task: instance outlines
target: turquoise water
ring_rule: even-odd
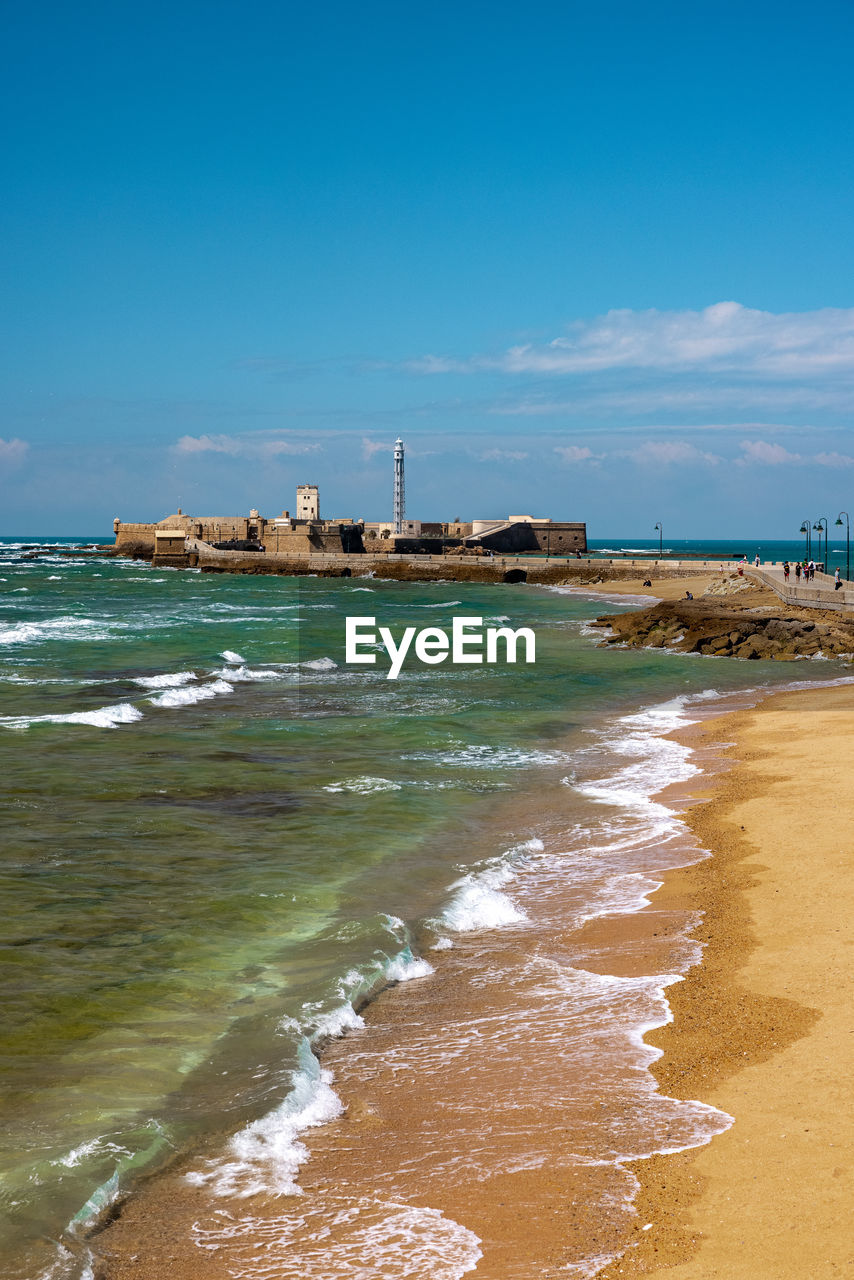
[[[577,822],[595,821],[591,801],[572,791],[575,778],[609,768],[607,737],[590,758],[590,732],[639,708],[679,696],[791,682],[792,667],[600,649],[583,624],[604,607],[575,594],[532,587],[210,575],[52,553],[28,560],[28,551],[7,542],[0,552],[0,750],[4,783],[0,839],[4,903],[2,1089],[5,1144],[0,1156],[0,1201],[6,1220],[2,1273],[30,1280],[56,1263],[56,1239],[177,1149],[238,1130],[279,1107],[305,1075],[311,1045],[350,1026],[359,1003],[385,981],[418,974],[421,955],[450,931],[498,926],[507,901],[488,889],[461,900],[453,885],[539,832],[514,823],[515,802],[539,793],[546,823],[550,804],[574,804]],[[387,665],[356,668],[343,662],[344,618],[371,614],[397,634],[405,626],[446,626],[460,613],[537,632],[537,663],[472,667],[406,665],[399,681],[386,680]],[[831,663],[800,664],[797,678],[826,679],[842,670]]]

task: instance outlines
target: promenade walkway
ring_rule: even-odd
[[[768,586],[787,604],[810,608],[817,608],[842,612],[854,612],[854,583],[843,582],[841,589],[836,590],[833,576],[817,571],[812,583],[798,583],[792,570],[789,581],[785,582],[782,567],[761,565],[757,568],[751,565],[745,569],[745,573]]]

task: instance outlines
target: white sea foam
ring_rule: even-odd
[[[503,768],[516,768],[560,764],[572,758],[565,753],[556,751],[552,752],[516,747],[497,747],[475,744],[453,743],[445,750],[406,753],[402,759],[458,767]]]
[[[326,671],[337,669],[338,664],[332,659],[326,656],[318,659],[306,661],[299,664],[304,668],[309,670]]]
[[[142,712],[131,703],[120,703],[90,711],[59,714],[49,714],[33,716],[0,717],[0,725],[13,729],[26,729],[35,724],[74,724],[105,728],[114,728],[120,725],[132,723],[142,719]]]
[[[136,677],[133,682],[144,688],[154,689],[180,687],[196,679],[196,673],[192,671],[181,671],[173,673],[165,673],[160,675]]]
[[[241,665],[245,663],[246,659],[234,651],[226,650],[221,652],[220,656],[228,663]]]
[[[284,1101],[275,1109],[247,1126],[231,1138],[228,1145],[228,1155],[223,1161],[210,1161],[204,1170],[187,1174],[187,1180],[196,1185],[206,1185],[217,1195],[244,1198],[263,1192],[290,1195],[301,1194],[296,1178],[299,1169],[308,1157],[308,1150],[298,1137],[307,1129],[325,1124],[343,1113],[343,1105],[332,1087],[332,1071],[322,1069],[308,1042],[303,1039],[299,1052],[299,1067],[292,1075],[292,1087]]]
[[[464,875],[451,886],[451,899],[437,922],[440,929],[448,929],[456,933],[462,933],[494,929],[522,923],[528,919],[526,913],[503,892],[504,887],[516,877],[518,861],[526,854],[543,851],[543,843],[537,839],[533,839],[508,851],[505,855],[488,861]]]
[[[128,1148],[120,1145],[102,1136],[97,1136],[80,1144],[64,1155],[51,1163],[57,1166],[68,1168],[74,1168],[87,1158],[97,1153],[102,1154],[108,1154],[115,1157],[127,1159],[132,1153]]]
[[[238,666],[226,666],[219,671],[211,673],[229,681],[240,682],[250,682],[271,680],[283,678],[283,671],[270,668],[251,668],[245,665]]]
[[[331,793],[340,793],[347,792],[364,795],[390,791],[398,791],[402,789],[402,785],[386,779],[365,776],[344,781],[337,783],[325,785],[322,790]]]
[[[409,953],[404,952],[392,960],[386,969],[386,976],[389,981],[403,982],[427,976],[433,973],[434,969],[424,958],[414,957]]]
[[[346,1032],[363,1028],[365,1024],[363,1018],[355,1010],[349,1000],[345,1001],[327,1012],[318,1016],[314,1022],[313,1040],[337,1039],[343,1036]]]
[[[185,686],[168,689],[157,696],[149,699],[152,706],[163,708],[175,708],[192,705],[198,702],[233,692],[233,686],[225,680],[217,679],[210,683],[197,685],[191,687]]]
[[[198,1248],[215,1253],[226,1252],[232,1273],[246,1280],[304,1280],[304,1276],[321,1275],[327,1280],[424,1280],[459,1280],[474,1269],[482,1255],[479,1238],[469,1229],[431,1207],[363,1198],[352,1200],[339,1195],[326,1195],[320,1209],[293,1205],[290,1213],[275,1218],[220,1212],[192,1226]]]
[[[577,790],[591,799],[627,808],[642,809],[670,823],[675,820],[670,810],[652,801],[651,797],[671,784],[688,780],[700,771],[692,761],[690,748],[663,736],[695,723],[697,718],[689,713],[689,703],[714,700],[721,696],[716,690],[707,690],[695,695],[682,695],[620,719],[605,734],[609,749],[621,755],[631,757],[633,761],[609,777],[578,784]]]
[[[101,640],[111,638],[115,631],[127,629],[128,625],[125,621],[105,621],[101,619],[81,618],[69,616],[60,617],[38,621],[21,622],[11,626],[0,625],[0,645],[24,644],[44,640]]]

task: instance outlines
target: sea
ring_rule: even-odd
[[[669,1020],[666,991],[700,956],[686,915],[661,970],[610,972],[592,955],[590,922],[640,912],[668,869],[700,858],[677,812],[653,799],[667,785],[690,782],[702,765],[668,734],[718,710],[751,703],[776,688],[849,679],[846,665],[831,659],[779,665],[605,646],[590,620],[635,603],[562,587],[209,574],[87,554],[97,538],[8,538],[0,542],[0,869],[3,885],[0,1203],[0,1273],[9,1280],[83,1280],[92,1274],[91,1232],[117,1202],[169,1167],[210,1204],[211,1224],[198,1230],[198,1248],[223,1245],[221,1207],[265,1195],[293,1218],[285,1263],[265,1272],[237,1250],[226,1275],[430,1277],[451,1280],[476,1270],[485,1249],[476,1218],[453,1219],[454,1189],[543,1168],[554,1158],[546,1134],[561,1124],[561,1168],[582,1170],[598,1216],[614,1228],[576,1245],[565,1274],[591,1277],[619,1249],[633,1212],[630,1158],[707,1142],[731,1120],[702,1101],[661,1099],[648,1069],[656,1057],[642,1033]],[[387,1069],[404,1094],[431,1091],[431,1130],[411,1160],[374,1144],[371,1193],[348,1179],[308,1194],[312,1134],[333,1137],[344,1111],[337,1080],[361,1062],[366,1083]],[[536,633],[536,662],[456,665],[407,661],[396,681],[378,644],[374,665],[345,662],[345,619],[372,618],[398,636],[405,627],[450,629],[454,615]],[[803,544],[718,543],[714,556],[794,557]],[[392,1011],[404,997],[421,1002],[418,1041]],[[507,1060],[501,1089],[484,1096],[477,1072]],[[369,1013],[379,999],[391,1013],[374,1034]]]

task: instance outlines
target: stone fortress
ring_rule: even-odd
[[[156,522],[114,521],[115,553],[153,559],[154,563],[179,567],[214,560],[225,568],[229,561],[258,562],[258,571],[277,571],[276,562],[294,562],[332,556],[495,556],[520,555],[573,556],[587,551],[586,524],[520,515],[467,521],[427,522],[405,518],[403,479],[404,444],[397,439],[394,454],[394,516],[390,521],[370,522],[348,518],[322,519],[317,484],[297,484],[294,513],[284,509],[279,517],[262,516],[254,507],[246,516],[195,516],[179,511]]]
[[[317,485],[298,485],[295,515],[286,510],[279,517],[265,517],[254,508],[245,516],[191,516],[180,510],[154,523],[114,521],[115,549],[119,553],[154,559],[158,563],[185,563],[189,544],[206,544],[216,550],[273,555],[300,556],[330,553],[351,555],[486,554],[573,555],[586,552],[586,524],[515,515],[499,520],[428,522],[404,519],[402,531],[396,533],[392,521],[368,522],[349,519],[321,519],[319,511],[319,495]]]

